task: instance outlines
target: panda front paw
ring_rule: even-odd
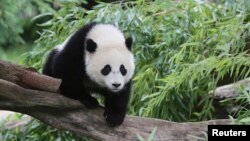
[[[108,113],[105,111],[104,115],[108,124],[108,126],[113,127],[120,125],[123,123],[125,116],[124,114],[120,114]]]
[[[81,102],[89,109],[94,109],[98,107],[99,107],[99,103],[96,98],[90,97],[90,98],[83,101]]]

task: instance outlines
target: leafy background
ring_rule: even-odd
[[[198,2],[192,0],[188,0],[176,2],[175,0],[160,0],[150,1],[146,0],[126,1],[121,1],[110,3],[101,2],[91,10],[87,10],[82,8],[80,0],[68,1],[70,0],[63,0],[58,3],[58,8],[49,8],[48,1],[41,1],[42,5],[47,5],[39,10],[41,6],[37,6],[38,13],[34,15],[32,21],[38,25],[37,29],[33,29],[39,34],[39,38],[35,41],[31,50],[26,52],[21,63],[34,67],[40,70],[50,50],[67,38],[68,35],[78,29],[83,25],[93,20],[98,22],[114,24],[124,31],[126,36],[130,36],[134,39],[133,50],[135,55],[136,69],[136,74],[134,78],[133,93],[130,102],[128,114],[138,116],[151,117],[179,122],[208,120],[215,118],[215,109],[213,103],[213,97],[207,93],[213,90],[223,82],[224,78],[229,78],[236,81],[248,77],[250,72],[249,66],[250,66],[249,56],[246,46],[249,36],[250,22],[250,1],[246,0],[237,0],[215,1],[214,3]],[[18,132],[27,135],[34,135],[30,139],[43,140],[35,135],[40,132],[47,133],[42,135],[47,140],[65,140],[65,135],[76,140],[82,139],[68,132],[59,131],[46,126],[38,121],[32,121],[27,128]],[[250,104],[249,88],[242,88],[242,93],[239,97],[222,101],[225,105],[237,101],[239,104],[237,111],[228,114],[241,121],[250,122],[250,110],[246,107]],[[18,24],[21,30],[13,30],[17,37],[17,43],[23,43],[23,36],[19,42],[20,35],[25,26]],[[13,131],[5,130],[5,132],[0,134],[0,139],[6,137],[7,132],[17,138],[20,136]],[[8,25],[13,28],[17,26],[11,22]],[[31,127],[36,125],[37,129],[34,133]],[[5,23],[10,21],[0,21],[0,30],[1,28],[1,22]],[[30,5],[35,5],[31,1]]]

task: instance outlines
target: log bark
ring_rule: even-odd
[[[210,92],[214,94],[214,98],[217,99],[222,99],[235,97],[239,95],[240,93],[241,88],[244,87],[250,87],[250,78],[249,78],[242,80],[232,84],[221,86],[216,88],[214,92]]]
[[[99,108],[92,110],[87,109],[78,101],[67,98],[57,93],[60,85],[60,80],[45,76],[29,69],[24,67],[0,61],[0,109],[14,111],[30,115],[55,128],[68,130],[78,134],[88,136],[97,140],[112,141],[118,140],[119,141],[123,141],[138,140],[137,135],[144,136],[145,140],[156,126],[157,130],[153,140],[157,141],[178,140],[198,140],[194,137],[204,137],[206,136],[202,133],[207,131],[207,124],[231,124],[233,121],[229,119],[215,120],[199,122],[192,122],[180,123],[156,119],[131,116],[126,116],[124,123],[121,126],[113,128],[107,126],[103,114],[103,109]]]
[[[24,67],[19,65],[16,65],[2,61],[0,59],[0,78],[17,84],[21,86],[26,88],[35,89],[51,92],[58,92],[60,84],[61,84],[61,80],[59,79],[52,78],[48,76],[42,75],[36,72],[37,71],[33,68]]]

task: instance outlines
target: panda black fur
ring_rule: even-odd
[[[123,34],[119,29],[112,25],[95,23],[91,23],[86,25],[71,35],[60,45],[56,46],[56,48],[51,51],[45,64],[43,69],[43,73],[53,77],[62,79],[62,83],[60,87],[60,92],[64,95],[73,99],[79,100],[89,108],[96,108],[99,104],[95,98],[90,95],[93,93],[97,93],[104,96],[105,112],[104,114],[109,125],[114,126],[120,125],[123,121],[126,114],[132,83],[132,79],[135,67],[133,55],[131,51],[132,42],[132,38],[125,39]]]

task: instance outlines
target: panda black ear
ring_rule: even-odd
[[[130,37],[126,39],[125,43],[128,49],[131,50],[132,46],[132,43],[133,41],[131,37]]]
[[[91,39],[87,39],[86,44],[86,50],[91,53],[94,53],[97,47],[97,44]]]

